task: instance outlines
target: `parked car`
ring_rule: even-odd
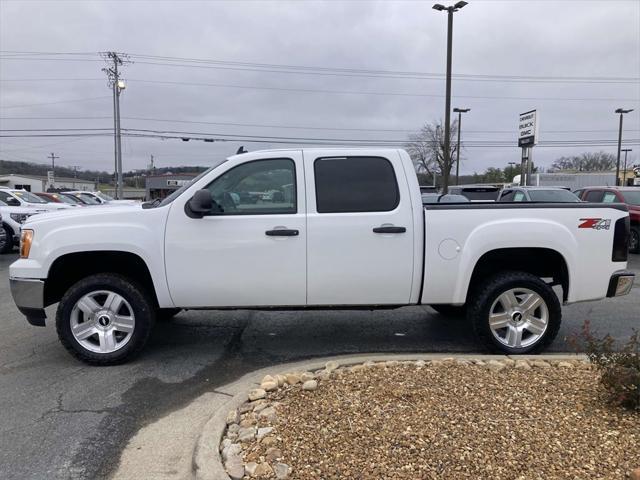
[[[0,201],[4,202],[7,206],[36,208],[42,210],[59,210],[73,208],[69,205],[58,203],[50,203],[41,198],[33,193],[23,190],[0,188]]]
[[[211,168],[153,208],[127,206],[56,213],[29,218],[22,229],[21,258],[10,266],[10,286],[15,303],[31,325],[45,325],[45,307],[57,303],[56,328],[61,342],[71,354],[88,363],[106,365],[125,361],[144,348],[157,315],[168,316],[182,309],[253,308],[333,308],[343,306],[373,309],[422,304],[459,307],[466,305],[469,322],[479,338],[489,349],[510,354],[536,353],[550,345],[561,327],[561,304],[625,295],[631,290],[635,274],[627,270],[629,215],[625,205],[492,203],[442,203],[423,205],[412,160],[403,149],[299,149],[251,152],[236,155]],[[291,186],[295,195],[279,203],[218,204],[226,193],[245,191],[266,177]]]
[[[422,201],[423,205],[429,204],[440,203],[469,203],[469,199],[462,195],[451,194],[429,193],[421,193]]]
[[[19,237],[22,225],[29,217],[38,213],[48,212],[48,210],[19,206],[10,206],[0,200],[0,215],[3,219],[0,223],[0,234],[4,239],[0,244],[0,253],[7,253],[13,250],[14,246],[19,244]]]
[[[49,203],[58,203],[70,205],[74,207],[82,206],[79,200],[73,197],[65,195],[58,193],[50,193],[43,192],[34,194]]]
[[[498,198],[497,202],[537,202],[566,203],[564,202],[574,203],[582,201],[577,196],[565,188],[561,187],[548,187],[526,186],[509,187],[502,190]]]
[[[120,205],[128,204],[130,205],[135,204],[139,204],[141,203],[134,200],[116,200],[109,196],[99,191],[92,192],[86,191],[69,191],[71,192],[66,192],[74,195],[84,200],[94,199],[95,203],[93,204],[99,204],[103,205],[107,204]]]
[[[472,202],[487,202],[496,201],[500,192],[501,187],[490,185],[458,185],[449,187],[449,194],[462,195],[466,197]]]
[[[80,202],[86,206],[91,206],[102,205],[102,202],[91,195],[82,195],[77,192],[64,192],[64,196],[65,195],[74,199],[79,202]]]
[[[583,201],[601,203],[622,203],[626,204],[629,210],[631,227],[630,234],[629,248],[632,253],[640,253],[640,187],[623,187],[607,186],[605,187],[590,187],[578,190],[574,193],[580,197]]]

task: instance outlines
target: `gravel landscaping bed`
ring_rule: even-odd
[[[446,360],[369,363],[342,368],[330,361],[322,371],[266,376],[260,388],[249,392],[249,401],[227,415],[228,426],[220,448],[223,463],[231,478],[350,479],[634,479],[640,479],[640,415],[607,405],[596,371],[583,361],[493,360]]]

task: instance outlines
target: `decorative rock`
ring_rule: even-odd
[[[222,452],[225,448],[229,447],[232,443],[231,439],[227,438],[225,438],[222,442],[219,448],[220,452]]]
[[[233,462],[225,464],[225,468],[227,473],[232,480],[241,480],[244,476],[245,472],[245,468],[241,461],[239,462]]]
[[[278,387],[278,385],[276,381],[271,381],[273,382],[263,382],[261,385],[261,389],[265,390],[267,392],[276,390]]]
[[[226,462],[230,460],[234,457],[240,457],[242,450],[240,444],[231,443],[231,444],[227,446],[223,449],[221,454],[223,462],[227,463]]]
[[[277,416],[275,409],[276,408],[270,407],[268,407],[261,411],[258,415],[260,419],[264,419],[271,423],[272,423],[276,420]]]
[[[357,365],[355,365],[351,366],[349,370],[352,372],[357,372],[361,371],[365,369],[365,366],[361,364]]]
[[[386,367],[392,367],[397,366],[399,362],[394,360],[390,360],[392,361],[386,361],[385,363]]]
[[[246,474],[250,476],[254,476],[256,470],[258,466],[259,465],[255,462],[250,462],[246,464],[245,465],[245,474]]]
[[[240,428],[238,424],[232,424],[228,426],[227,432],[233,434],[238,432],[239,428]]]
[[[286,382],[286,377],[283,375],[278,374],[276,377],[275,376],[278,386],[278,387],[282,387]]]
[[[301,376],[301,380],[303,383],[310,380],[312,380],[316,377],[310,372],[304,372]]]
[[[270,382],[276,382],[276,378],[270,375],[266,375],[262,380],[260,383],[262,384]]]
[[[538,368],[545,368],[543,369],[551,368],[551,366],[548,362],[541,360],[534,360],[530,362],[531,364],[531,366]]]
[[[277,444],[277,438],[274,436],[266,436],[261,440],[261,444],[268,447],[268,446],[272,446]]]
[[[515,363],[515,369],[527,370],[531,370],[531,366],[527,360],[517,360]]]
[[[266,452],[265,457],[267,461],[272,462],[282,457],[282,453],[281,450],[275,447],[271,447],[266,450]]]
[[[286,380],[289,385],[294,385],[301,382],[301,375],[294,373],[287,373],[289,374],[285,374],[285,376]]]
[[[306,391],[312,391],[316,390],[318,386],[318,382],[315,380],[308,380],[303,384],[302,389]]]
[[[462,366],[466,366],[471,364],[472,363],[468,360],[464,359],[457,359],[456,358],[455,363]]]
[[[640,467],[635,469],[630,473],[629,479],[630,477],[630,480],[640,480]]]
[[[415,366],[418,368],[423,368],[426,364],[427,363],[423,360],[419,360],[415,362]]]
[[[256,400],[265,398],[267,392],[263,389],[259,388],[258,389],[254,389],[249,392],[248,396],[249,400],[253,401]]]
[[[432,366],[437,367],[444,365],[442,360],[432,360],[431,363]]]
[[[331,377],[331,373],[325,370],[316,375],[317,379],[325,381],[329,379]]]
[[[507,366],[511,367],[515,366],[515,360],[508,358],[504,359],[501,361]]]
[[[237,410],[232,410],[228,412],[226,419],[226,423],[227,425],[235,423],[238,423],[240,418],[239,414]]]
[[[254,406],[252,404],[248,403],[244,403],[238,408],[238,412],[241,414],[245,413],[249,411],[253,410]]]
[[[239,425],[241,429],[245,429],[254,425],[257,423],[257,419],[255,414],[251,413],[253,414],[246,415],[248,416],[242,420]]]
[[[263,428],[258,428],[256,437],[259,441],[260,440],[269,434],[273,431],[273,427],[261,427]]]
[[[339,366],[337,362],[335,361],[328,361],[325,365],[325,369],[330,372],[337,369]]]
[[[495,371],[493,372],[498,372],[506,368],[506,365],[500,361],[496,360],[490,360],[487,363],[486,367],[490,370]]]
[[[270,405],[266,402],[258,405],[254,408],[253,413],[257,414],[259,413]]]
[[[256,427],[252,426],[252,427],[245,428],[241,428],[238,432],[238,439],[240,442],[244,442],[249,441],[255,438],[257,431]]]
[[[561,361],[557,363],[557,367],[560,368],[573,369],[574,367],[575,366],[571,363],[566,361]]]
[[[274,471],[277,479],[282,480],[288,478],[289,472],[289,466],[283,463],[276,463],[273,467],[273,471]]]
[[[255,470],[253,476],[258,477],[266,477],[271,475],[274,473],[272,468],[268,463],[264,462],[259,464]]]

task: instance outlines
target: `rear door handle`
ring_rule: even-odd
[[[268,236],[298,236],[299,234],[299,230],[295,229],[275,229],[271,230],[268,230],[264,233]]]
[[[407,232],[405,227],[391,226],[379,226],[381,227],[377,227],[373,228],[373,232],[376,233],[392,233],[396,234],[399,233],[403,233]]]

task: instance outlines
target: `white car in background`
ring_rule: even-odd
[[[92,192],[86,191],[70,191],[65,193],[71,194],[80,198],[80,199],[87,200],[91,203],[96,203],[102,205],[108,204],[121,205],[133,205],[141,203],[135,200],[116,200],[109,196],[99,191]]]
[[[0,188],[0,201],[11,207],[20,207],[33,208],[46,211],[70,209],[74,207],[70,205],[61,203],[50,203],[30,192],[23,190],[4,188]]]
[[[16,206],[10,206],[0,200],[0,254],[12,251],[14,245],[18,245],[21,228],[22,224],[31,216],[40,213],[48,212],[50,210]]]

